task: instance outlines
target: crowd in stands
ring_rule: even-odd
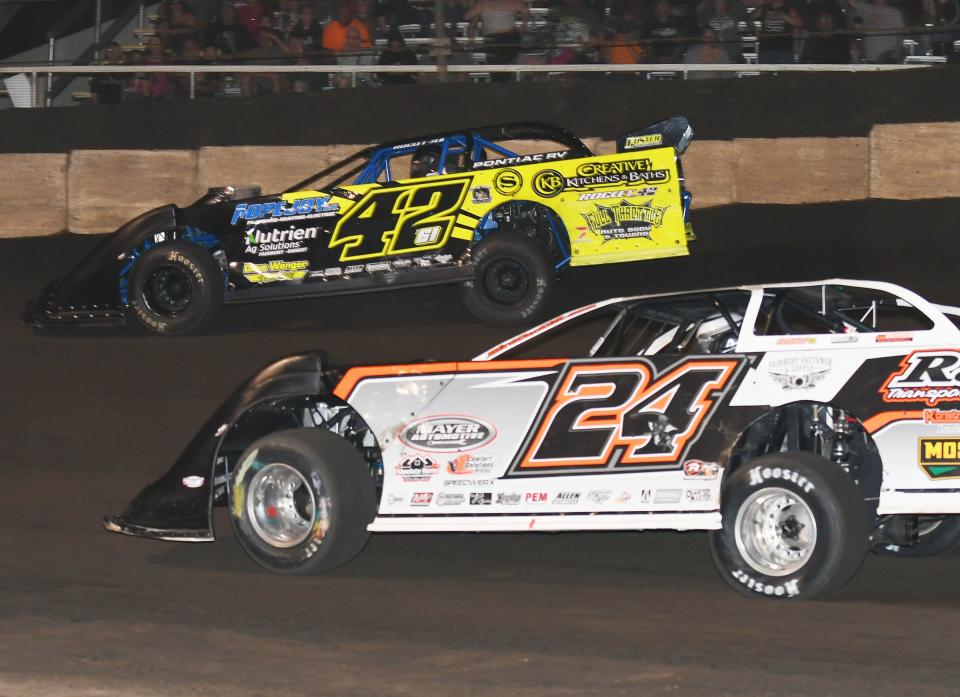
[[[443,21],[448,36],[457,37],[447,58],[449,64],[545,63],[557,66],[588,63],[621,64],[723,64],[744,62],[744,37],[756,37],[756,60],[761,63],[880,63],[900,61],[904,36],[916,35],[923,52],[944,54],[960,34],[960,0],[758,0],[750,7],[745,0],[444,0]],[[196,96],[246,95],[308,92],[349,85],[357,79],[345,74],[269,72],[270,65],[413,65],[437,60],[426,51],[418,53],[408,44],[435,36],[434,0],[165,0],[140,46],[125,48],[111,42],[102,50],[101,63],[138,65],[239,63],[264,65],[264,72],[235,74],[200,73],[192,88]],[[139,101],[183,96],[190,88],[185,75],[144,73],[96,76],[91,82],[91,92],[97,102]],[[361,80],[395,84],[427,79],[416,73],[379,73]]]

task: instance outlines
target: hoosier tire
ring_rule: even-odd
[[[193,244],[182,242],[173,242],[150,248],[138,259],[129,277],[129,297],[130,305],[137,318],[147,329],[160,334],[183,334],[191,331],[205,323],[216,313],[223,301],[224,287],[223,274],[219,265],[207,251]]]
[[[231,518],[235,534],[243,549],[259,564],[273,571],[284,573],[302,573],[326,571],[343,565],[360,553],[369,538],[368,526],[376,512],[374,485],[368,466],[356,449],[341,437],[321,429],[301,428],[273,433],[257,440],[241,456],[229,482]]]
[[[544,317],[556,285],[556,272],[549,260],[547,250],[530,237],[516,232],[493,233],[477,244],[472,253],[475,272],[474,279],[463,284],[463,301],[470,312],[483,323],[496,326],[506,326],[535,323]]]
[[[743,595],[801,599],[839,589],[855,575],[865,557],[870,530],[868,513],[861,493],[851,479],[829,460],[807,453],[778,453],[757,458],[733,473],[725,484],[721,508],[723,528],[709,534],[713,559],[724,580]]]

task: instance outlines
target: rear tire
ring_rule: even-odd
[[[191,243],[174,242],[150,248],[140,257],[129,276],[129,291],[130,305],[139,321],[149,330],[162,334],[185,334],[209,321],[223,302],[224,288],[223,273],[219,265],[207,251]]]
[[[907,546],[889,544],[876,547],[875,550],[879,555],[909,558],[926,558],[936,556],[947,552],[960,545],[960,515],[949,515],[945,516],[919,516],[918,527],[918,535],[915,544]]]
[[[360,553],[369,538],[367,527],[376,514],[374,483],[367,464],[355,448],[341,437],[324,430],[309,428],[299,428],[272,433],[252,443],[241,456],[230,478],[230,508],[234,532],[243,549],[261,566],[280,573],[302,573],[326,571],[343,565]]]
[[[495,326],[507,326],[537,323],[545,315],[557,283],[557,274],[549,260],[547,250],[529,237],[518,233],[505,232],[492,234],[477,244],[471,253],[475,271],[474,280],[463,284],[463,301],[470,312],[483,323]]]
[[[861,493],[852,480],[833,463],[816,455],[801,452],[772,454],[755,459],[733,473],[724,486],[721,510],[724,527],[709,534],[713,559],[724,580],[743,595],[788,599],[804,599],[841,588],[854,576],[865,558],[870,530],[868,513]]]

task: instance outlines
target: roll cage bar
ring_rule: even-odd
[[[307,189],[318,180],[349,167],[335,179],[325,184],[325,188],[336,188],[352,177],[358,175],[352,183],[358,185],[375,183],[382,173],[386,174],[386,181],[394,181],[389,164],[393,158],[412,154],[421,147],[427,145],[439,145],[441,152],[439,161],[444,167],[449,155],[467,154],[471,162],[485,159],[487,149],[503,157],[517,157],[517,153],[494,141],[501,140],[551,140],[568,147],[572,158],[589,157],[594,155],[579,138],[565,129],[543,122],[515,122],[426,136],[415,141],[405,140],[364,148],[286,189],[283,193],[290,193]]]

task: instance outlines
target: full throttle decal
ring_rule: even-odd
[[[679,466],[690,442],[700,433],[741,362],[737,359],[690,359],[657,376],[648,361],[573,364],[564,376],[525,450],[512,469],[513,473],[563,469],[632,469],[655,466]]]
[[[907,356],[901,361],[899,371],[888,378],[880,389],[881,398],[886,402],[922,402],[930,406],[934,406],[941,402],[960,402],[960,352],[949,350],[937,350],[935,351],[916,351]]]

